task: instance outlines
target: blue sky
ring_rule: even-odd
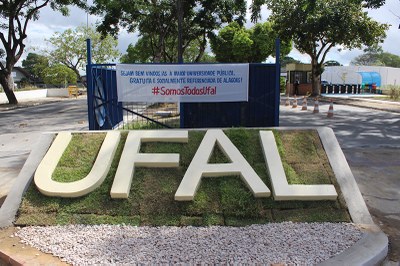
[[[47,8],[41,11],[40,19],[31,23],[28,29],[28,39],[26,43],[27,47],[25,52],[25,56],[30,52],[37,52],[44,48],[48,48],[46,44],[45,40],[51,37],[54,32],[61,32],[69,28],[73,28],[79,25],[94,24],[98,19],[93,16],[89,16],[83,11],[75,8],[71,8],[71,13],[69,17],[64,17],[59,13]],[[386,0],[386,4],[378,10],[368,10],[370,16],[382,23],[392,24],[387,32],[387,37],[383,45],[383,50],[400,56],[400,31],[399,27],[400,21],[400,0]],[[343,50],[339,51],[333,47],[328,54],[326,60],[335,60],[347,66],[353,58],[363,53],[361,50]],[[129,44],[135,42],[137,38],[137,34],[132,34],[122,31],[118,37],[119,44],[118,49],[124,54]],[[294,50],[289,55],[305,63],[310,61],[309,56],[300,54],[298,51]],[[267,19],[269,11],[263,8],[261,23]],[[252,26],[248,22],[247,26]],[[18,64],[20,66],[21,60]]]

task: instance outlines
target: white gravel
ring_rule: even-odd
[[[279,263],[293,265],[311,265],[328,259],[350,247],[362,237],[363,233],[352,224],[342,223],[299,223],[286,222],[240,227],[226,227],[222,226],[200,227],[140,227],[121,225],[76,225],[41,227],[36,226],[21,228],[16,234],[25,243],[39,249],[43,252],[50,253],[73,265],[121,265],[144,264],[236,264],[267,264]]]

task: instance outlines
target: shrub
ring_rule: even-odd
[[[388,85],[387,87],[389,90],[390,99],[397,100],[399,100],[400,98],[400,86],[396,85]]]
[[[285,93],[286,91],[286,78],[284,77],[280,77],[280,93]]]

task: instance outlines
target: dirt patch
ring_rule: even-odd
[[[0,198],[0,208],[2,206],[6,198],[6,196],[4,196]]]

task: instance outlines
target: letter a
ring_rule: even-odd
[[[189,201],[193,199],[198,188],[202,177],[214,177],[240,175],[243,181],[244,181],[255,197],[266,197],[270,196],[270,191],[239,151],[228,138],[221,129],[213,129],[207,131],[196,153],[185,174],[175,195],[175,200],[182,201]],[[216,142],[224,154],[230,159],[231,163],[215,164],[209,164],[208,162]]]

